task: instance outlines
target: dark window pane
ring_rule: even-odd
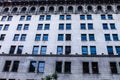
[[[110,69],[112,74],[117,74],[118,73],[117,69],[117,65],[116,62],[110,62]]]
[[[65,62],[64,67],[64,72],[67,73],[71,73],[71,62]]]
[[[22,54],[23,50],[23,46],[18,46],[17,53],[18,54]]]
[[[16,46],[11,46],[9,53],[10,54],[14,54]]]
[[[29,72],[35,72],[35,67],[36,69],[37,65],[36,61],[31,61],[30,64],[29,68]]]
[[[113,47],[111,46],[107,46],[107,50],[109,55],[113,55],[114,54],[113,49]]]
[[[97,62],[92,62],[92,73],[94,74],[98,74],[99,73],[98,64]]]
[[[71,53],[71,46],[65,46],[65,54],[67,55]]]
[[[19,65],[19,61],[14,61],[13,64],[12,68],[12,72],[17,72]]]
[[[56,62],[56,67],[55,71],[58,73],[62,73],[62,62]]]
[[[89,62],[83,62],[83,72],[84,74],[89,73]]]
[[[71,39],[71,34],[66,34],[66,41],[70,41]]]
[[[4,67],[3,71],[9,72],[11,63],[11,61],[6,61]]]

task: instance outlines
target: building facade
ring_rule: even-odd
[[[14,0],[2,0],[0,3],[0,61],[0,80],[41,80],[41,78],[54,73],[57,73],[58,77],[58,80],[89,80],[87,79],[94,80],[120,80],[120,55],[119,57],[120,51],[120,26],[119,28],[120,22],[120,0],[106,0],[108,1],[100,0],[18,0],[20,1]]]

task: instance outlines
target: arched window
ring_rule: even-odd
[[[25,12],[27,9],[28,8],[24,7],[21,9],[21,12]]]
[[[60,11],[58,12],[63,12],[64,10],[63,6],[60,6],[58,10]]]
[[[12,11],[13,12],[17,12],[18,8],[16,7],[14,7]]]
[[[109,11],[112,11],[112,6],[107,6],[107,10]]]
[[[40,7],[39,11],[42,12],[46,11],[45,10],[45,8],[44,7]]]
[[[120,11],[120,6],[117,6],[117,10]]]
[[[52,6],[50,7],[49,8],[49,12],[53,12],[54,11],[54,7]]]
[[[83,7],[82,6],[78,6],[78,11],[83,11]]]
[[[4,11],[4,12],[8,12],[9,10],[9,8],[5,8]]]
[[[73,12],[73,7],[71,6],[68,7],[68,12]]]
[[[102,7],[101,6],[97,6],[97,10],[100,11],[102,11]]]
[[[30,12],[33,12],[37,9],[35,7],[31,7],[30,10]]]
[[[87,9],[88,11],[92,11],[92,6],[88,6]]]

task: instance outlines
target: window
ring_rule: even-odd
[[[96,55],[96,46],[90,46],[90,51],[91,55]]]
[[[80,15],[80,20],[85,20],[85,15]]]
[[[66,20],[71,20],[71,15],[66,15]]]
[[[98,66],[98,62],[92,62],[92,73],[94,74],[98,74],[99,72]]]
[[[40,54],[45,55],[46,54],[47,46],[41,46],[41,50]]]
[[[43,24],[38,24],[37,30],[42,30]]]
[[[105,23],[103,23],[103,28],[104,30],[108,30],[108,25]]]
[[[80,24],[81,26],[81,30],[85,30],[86,28],[86,24],[82,23]]]
[[[20,39],[21,41],[25,41],[26,39],[26,34],[22,34]]]
[[[14,41],[18,41],[19,37],[19,34],[15,34],[13,39]]]
[[[11,61],[6,61],[4,67],[3,71],[7,72],[11,71],[10,70]]]
[[[21,44],[19,47],[18,45],[17,54],[22,54],[23,50],[23,46]]]
[[[87,41],[87,35],[85,34],[81,34],[81,41]]]
[[[10,25],[6,24],[3,29],[4,30],[8,30],[9,26]]]
[[[10,49],[9,54],[14,54],[16,46],[11,46]]]
[[[63,41],[64,39],[64,35],[62,34],[58,34],[58,41]]]
[[[95,40],[94,35],[95,34],[89,34],[89,39],[90,41],[94,41]]]
[[[113,16],[112,15],[108,15],[108,19],[111,20],[113,19]]]
[[[65,46],[65,54],[68,55],[71,53],[71,46]]]
[[[64,24],[59,24],[59,30],[64,30]]]
[[[83,62],[83,73],[85,74],[89,73],[89,62]]]
[[[20,19],[20,21],[23,21],[25,18],[25,16],[21,16]]]
[[[66,24],[66,30],[71,30],[71,24]]]
[[[24,26],[24,30],[28,30],[29,28],[29,24],[25,24]]]
[[[31,15],[27,16],[26,21],[30,21],[31,20],[31,16],[29,16]]]
[[[63,46],[57,46],[57,54],[61,55],[62,53],[63,55]]]
[[[13,16],[8,16],[7,22],[8,21],[12,21]]]
[[[0,26],[0,30],[2,30],[3,25],[1,23]]]
[[[115,46],[117,54],[120,55],[120,46]]]
[[[5,21],[7,17],[8,16],[2,16],[1,21]]]
[[[38,71],[39,73],[43,73],[44,72],[45,62],[44,61],[40,61],[38,64]]]
[[[14,72],[17,72],[18,70],[19,65],[19,61],[14,61],[12,66],[12,70],[10,71]]]
[[[105,34],[105,39],[106,41],[110,41],[111,40],[110,35],[111,34]]]
[[[106,16],[105,15],[101,15],[101,19],[104,20],[106,20]]]
[[[84,55],[88,55],[88,47],[86,46],[82,46],[82,54]]]
[[[0,41],[3,41],[5,38],[6,34],[1,34],[0,39]]]
[[[112,74],[117,74],[118,73],[117,69],[117,65],[116,62],[110,62],[110,69]]]
[[[40,15],[39,21],[40,20],[44,20],[44,15]]]
[[[50,24],[45,24],[44,30],[49,30]]]
[[[36,34],[35,41],[40,41],[41,37],[41,34]]]
[[[88,30],[89,30],[93,29],[93,25],[94,24],[90,23],[88,25]]]
[[[115,26],[115,24],[114,23],[110,23],[110,28],[112,29],[116,29]]]
[[[43,34],[43,41],[48,41],[48,34]]]
[[[62,73],[62,62],[61,61],[57,61],[56,64],[55,72],[56,71],[58,73]]]
[[[67,73],[71,73],[71,62],[65,62],[64,68],[64,72]]]
[[[35,68],[37,67],[37,62],[35,61],[31,61],[30,64],[29,72],[35,72]]]
[[[118,38],[118,34],[112,34],[113,38],[114,41],[118,41],[119,39]]]
[[[39,46],[33,46],[33,49],[32,54],[38,54]]]
[[[64,20],[64,15],[60,15],[59,19],[62,20]]]
[[[46,20],[51,20],[51,15],[47,15],[46,18]]]
[[[70,41],[71,39],[71,34],[66,34],[66,41]]]
[[[92,16],[91,15],[87,15],[87,20],[92,20]]]
[[[22,28],[22,24],[18,24],[17,29],[17,30],[21,30]]]
[[[114,54],[113,49],[113,47],[111,46],[107,46],[107,50],[109,55],[113,55]]]

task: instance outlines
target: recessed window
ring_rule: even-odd
[[[71,39],[71,34],[66,34],[66,41],[70,41]]]
[[[63,6],[60,6],[59,8],[59,12],[63,12],[64,10]]]
[[[21,12],[25,12],[27,9],[28,8],[24,7],[21,9]]]
[[[21,21],[25,20],[25,16],[21,16],[20,18],[20,22]]]
[[[71,46],[65,46],[65,54],[68,55],[71,53]]]
[[[56,64],[55,72],[60,73],[62,73],[62,61],[57,61]]]
[[[50,24],[45,24],[44,30],[49,30],[50,26]]]
[[[29,24],[25,24],[23,30],[28,30],[29,28]]]
[[[40,41],[41,37],[41,34],[36,34],[35,41]]]
[[[22,24],[18,24],[17,29],[18,30],[22,30]]]
[[[64,20],[64,15],[60,15],[59,19],[62,20]]]
[[[7,17],[8,16],[2,16],[1,21],[5,21]]]
[[[85,30],[86,28],[86,24],[85,23],[81,23],[80,26],[81,26],[81,30]]]
[[[62,53],[63,55],[63,46],[57,46],[57,54],[61,55]]]
[[[92,20],[92,15],[87,15],[87,20]]]
[[[95,41],[94,34],[89,34],[89,41]]]
[[[43,34],[43,41],[48,41],[48,34]]]
[[[93,24],[92,23],[88,23],[88,30],[92,30],[93,28]]]
[[[108,19],[111,20],[113,19],[113,16],[112,15],[108,15]]]
[[[40,7],[40,10],[38,11],[43,12],[45,11],[45,8],[44,7]]]
[[[10,48],[9,53],[10,54],[14,54],[16,46],[12,45]]]
[[[29,15],[28,17],[27,15],[26,21],[30,21],[31,19],[31,15]]]
[[[12,66],[12,70],[10,71],[14,72],[17,72],[18,70],[19,65],[19,61],[14,61]]]
[[[39,46],[33,46],[33,49],[32,54],[38,54]]]
[[[43,26],[43,24],[38,24],[37,30],[42,30]]]
[[[62,34],[58,34],[58,41],[63,41],[64,39],[64,35]]]
[[[85,15],[80,15],[80,20],[85,20]]]
[[[38,73],[43,73],[44,71],[45,66],[45,62],[43,61],[39,61],[38,66]]]
[[[96,55],[96,46],[90,46],[90,51],[91,55]]]
[[[30,12],[35,12],[36,8],[35,7],[31,7]]]
[[[116,29],[116,28],[114,23],[110,23],[110,28],[112,29]]]
[[[4,41],[6,34],[1,34],[0,39],[0,41]]]
[[[45,55],[47,50],[47,46],[41,46],[41,50],[40,54],[43,55]]]
[[[51,15],[46,15],[46,20],[51,20]]]
[[[101,15],[101,20],[106,20],[106,16],[105,15]]]
[[[66,15],[66,20],[71,20],[71,15]]]
[[[99,72],[98,66],[98,62],[92,62],[92,73],[94,74],[98,74]]]
[[[111,46],[107,46],[107,51],[109,55],[113,55],[114,54],[113,49],[113,47]]]
[[[8,30],[9,29],[9,25],[7,24],[6,24],[3,29],[4,30]]]
[[[112,34],[113,38],[114,41],[118,41],[119,39],[118,38],[118,34]]]
[[[3,71],[8,72],[10,71],[11,61],[6,61],[4,67]]]
[[[40,20],[44,20],[44,15],[40,15],[39,21]]]
[[[78,6],[78,11],[83,11],[83,7],[82,6]]]
[[[64,72],[67,73],[71,73],[71,62],[65,62],[64,67]]]
[[[29,72],[35,72],[35,68],[37,67],[37,62],[35,61],[31,61],[30,63]]]
[[[19,37],[19,34],[15,34],[13,39],[14,41],[18,41]]]
[[[68,12],[73,12],[73,7],[71,6],[68,7]]]
[[[59,24],[59,30],[64,30],[64,24]]]
[[[110,34],[106,34],[104,35],[105,37],[105,41],[111,41]]]
[[[117,74],[118,73],[117,69],[117,65],[116,62],[110,62],[110,69],[112,74]]]
[[[120,46],[115,46],[116,51],[119,56],[120,54]]]
[[[81,34],[81,41],[87,41],[87,35],[85,34]]]
[[[103,23],[103,28],[104,30],[108,30],[108,24],[107,23]]]
[[[19,47],[18,45],[17,54],[22,54],[23,50],[23,46],[21,44]]]
[[[7,22],[8,21],[12,21],[13,16],[8,16]]]
[[[83,71],[84,74],[88,74],[89,72],[89,62],[84,62],[82,63],[83,67],[82,65]]]
[[[14,7],[12,11],[12,13],[13,13],[17,12],[18,8],[16,7]]]
[[[1,23],[0,26],[0,30],[2,30],[3,25]]]
[[[49,7],[49,12],[54,12],[54,7],[50,6],[52,7]]]
[[[66,30],[71,30],[71,24],[66,24]]]
[[[25,41],[26,39],[26,34],[22,34],[20,39],[21,41]]]
[[[88,47],[86,46],[82,46],[82,54],[84,55],[88,55]]]

